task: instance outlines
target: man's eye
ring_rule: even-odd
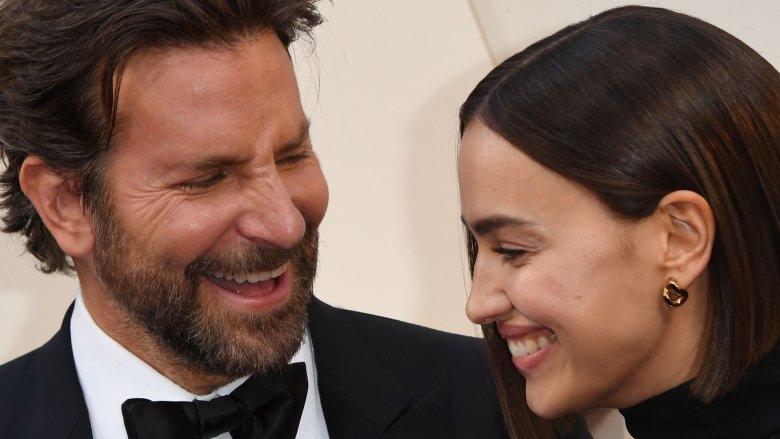
[[[277,162],[278,165],[293,165],[301,162],[310,157],[313,152],[309,149],[304,149],[299,153],[279,159]]]
[[[205,178],[188,181],[180,184],[179,185],[182,189],[189,190],[203,189],[211,187],[222,181],[227,175],[221,172],[216,174],[209,176]]]

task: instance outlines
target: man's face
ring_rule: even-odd
[[[276,367],[287,362],[300,345],[317,261],[317,228],[327,207],[327,188],[308,136],[308,124],[301,107],[296,81],[287,51],[273,33],[266,33],[230,49],[177,48],[143,52],[133,57],[122,78],[119,102],[117,141],[109,159],[106,189],[110,204],[95,207],[95,238],[94,267],[102,298],[119,311],[119,318],[95,320],[104,326],[125,320],[148,330],[163,349],[202,371],[237,376]]]

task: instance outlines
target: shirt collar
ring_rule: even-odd
[[[194,399],[208,400],[229,393],[245,381],[247,377],[240,378],[217,389],[209,395],[196,395],[182,388],[158,372],[109,336],[95,323],[84,304],[82,297],[78,293],[70,323],[73,352],[77,373],[84,394],[94,438],[127,438],[120,406],[127,398],[145,398],[151,400],[178,401],[190,401]],[[297,438],[319,437],[328,438],[316,383],[316,372],[313,366],[313,351],[308,331],[300,348],[290,362],[305,362],[309,385],[306,401]]]

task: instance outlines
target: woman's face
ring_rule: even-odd
[[[512,355],[515,367],[526,379],[526,398],[531,409],[542,417],[551,418],[596,407],[627,407],[683,381],[691,364],[670,364],[675,338],[667,321],[671,312],[663,303],[661,291],[669,274],[662,263],[666,239],[653,215],[637,223],[617,220],[590,192],[541,166],[477,120],[469,125],[463,136],[459,158],[458,171],[463,221],[476,239],[479,248],[467,310],[468,317],[475,323],[495,322]]]

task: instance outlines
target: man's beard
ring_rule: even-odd
[[[277,370],[287,364],[300,347],[307,326],[307,305],[311,298],[317,263],[318,234],[316,229],[307,229],[302,241],[293,249],[285,250],[251,247],[220,254],[204,255],[188,265],[184,271],[174,268],[169,256],[140,254],[132,239],[121,226],[114,208],[107,202],[94,209],[95,239],[95,265],[97,274],[105,293],[125,311],[129,318],[142,325],[164,349],[187,365],[203,372],[235,377]],[[242,314],[221,307],[210,293],[198,291],[206,273],[242,273],[268,271],[279,267],[287,260],[292,271],[290,296],[284,305],[266,314]]]

